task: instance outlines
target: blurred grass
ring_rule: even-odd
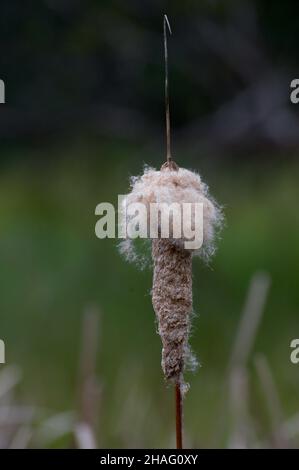
[[[104,446],[159,447],[172,445],[173,421],[172,389],[165,388],[160,367],[160,341],[156,331],[150,296],[151,272],[139,270],[124,261],[118,253],[115,240],[98,240],[94,233],[96,204],[103,201],[117,203],[117,195],[127,193],[129,175],[139,173],[144,161],[158,166],[159,158],[152,158],[148,149],[109,142],[79,142],[41,150],[15,150],[9,153],[0,176],[0,205],[1,227],[0,250],[0,305],[1,317],[0,336],[6,343],[7,363],[17,363],[25,375],[19,391],[24,402],[58,411],[68,410],[75,407],[82,313],[90,305],[97,305],[101,312],[100,350],[98,357],[98,372],[103,388],[99,427],[100,444]],[[261,326],[254,349],[267,355],[287,417],[299,410],[298,400],[299,386],[296,367],[289,360],[291,338],[298,337],[299,275],[298,164],[290,162],[273,167],[270,162],[236,167],[212,164],[205,160],[193,161],[186,155],[183,165],[196,168],[210,184],[212,193],[225,207],[226,223],[216,256],[207,267],[199,261],[194,261],[194,305],[199,315],[194,322],[192,345],[203,367],[194,375],[187,375],[191,385],[185,404],[185,426],[191,445],[205,447],[215,444],[227,365],[250,278],[258,269],[268,271],[273,281]],[[268,429],[267,415],[254,371],[252,371],[252,398],[251,409],[261,429]]]

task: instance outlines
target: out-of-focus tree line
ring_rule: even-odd
[[[163,134],[164,118],[164,74],[162,28],[163,13],[168,14],[174,33],[169,41],[171,109],[176,142],[192,149],[206,148],[219,151],[229,149],[245,150],[258,148],[283,149],[296,147],[299,142],[299,119],[296,106],[291,104],[289,98],[291,79],[299,75],[297,42],[299,31],[299,4],[289,0],[284,2],[259,0],[203,1],[173,1],[165,11],[161,9],[161,2],[142,0],[119,1],[73,0],[33,0],[14,2],[6,0],[1,2],[0,21],[1,54],[0,59],[0,74],[6,85],[6,105],[0,109],[0,136],[3,141],[14,142],[18,140],[51,139],[77,132],[132,139],[150,139]]]

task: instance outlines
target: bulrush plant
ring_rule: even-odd
[[[192,305],[192,259],[197,255],[208,259],[215,251],[215,240],[222,221],[222,212],[218,205],[209,195],[208,188],[197,173],[179,167],[171,157],[168,81],[168,63],[166,25],[170,29],[166,14],[164,19],[165,78],[166,116],[166,134],[167,150],[166,161],[159,171],[146,167],[142,176],[131,178],[131,192],[123,199],[123,209],[127,216],[123,220],[126,226],[122,228],[128,235],[128,228],[134,221],[130,207],[138,208],[141,204],[147,209],[138,213],[138,225],[145,227],[151,246],[151,254],[153,266],[152,302],[162,343],[162,369],[167,382],[174,384],[176,401],[176,426],[177,448],[182,448],[182,398],[189,387],[184,380],[184,372],[185,368],[196,369],[197,362],[190,349],[189,340],[193,310]],[[164,222],[162,209],[159,217],[150,218],[150,206],[157,205],[166,206],[173,208],[168,213],[169,230],[166,237],[161,228]],[[133,240],[129,238],[120,244],[121,251],[130,259],[138,259]],[[195,229],[200,232],[201,243],[194,246],[190,243],[190,234],[194,234]],[[183,231],[178,230],[186,221],[189,228],[189,236]],[[184,210],[187,204],[189,211]]]

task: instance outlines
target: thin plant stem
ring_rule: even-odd
[[[167,35],[167,28],[170,34],[172,34],[170,24],[167,16],[165,13],[163,21],[164,48],[165,70],[165,106],[166,128],[166,156],[167,164],[174,163],[173,161],[172,163],[171,146],[170,114],[169,92],[168,65],[168,58]],[[176,419],[176,449],[182,449],[182,400],[180,384],[178,382],[175,386],[175,397]]]
[[[175,394],[176,414],[176,447],[177,449],[181,449],[183,448],[182,437],[182,403],[181,388],[179,383],[177,383],[175,387]]]
[[[169,91],[168,68],[168,58],[167,35],[167,28],[170,34],[172,34],[171,28],[167,16],[168,15],[164,15],[163,27],[164,37],[164,48],[165,70],[165,100],[166,122],[166,156],[168,164],[172,160],[171,151],[171,143],[170,120],[170,114],[169,95]]]

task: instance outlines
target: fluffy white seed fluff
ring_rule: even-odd
[[[222,212],[218,205],[209,194],[207,185],[202,182],[200,175],[192,171],[186,169],[180,168],[176,171],[172,171],[168,169],[163,169],[159,171],[149,167],[145,167],[144,172],[141,176],[131,177],[131,191],[126,197],[123,203],[126,207],[133,203],[142,203],[147,207],[147,222],[149,228],[152,221],[149,219],[151,203],[168,203],[166,204],[178,203],[181,205],[184,203],[203,203],[203,243],[200,249],[193,250],[193,255],[199,255],[206,259],[213,255],[215,250],[215,242],[218,231],[222,223]],[[134,249],[134,245],[130,239],[120,244],[120,250],[126,256],[129,261],[137,261],[138,256]],[[172,239],[173,243],[182,245],[185,240],[183,239]],[[127,224],[128,218],[123,222]],[[180,219],[177,223],[182,223]],[[177,222],[173,220],[174,225]]]

